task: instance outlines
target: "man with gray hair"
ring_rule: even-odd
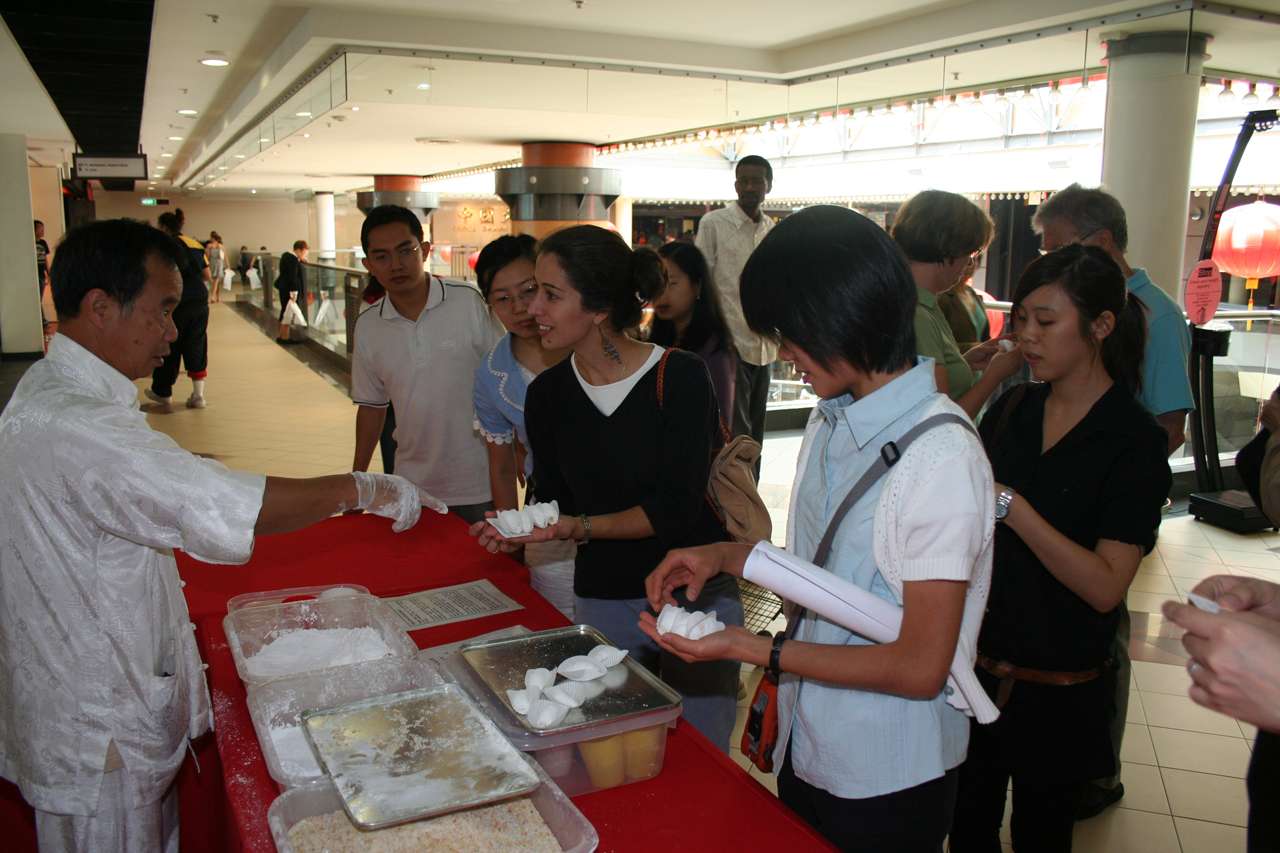
[[[1151,281],[1144,269],[1130,268],[1125,257],[1128,239],[1126,214],[1118,199],[1100,188],[1086,188],[1075,182],[1040,204],[1032,220],[1033,229],[1041,236],[1043,254],[1076,242],[1101,248],[1117,262],[1125,274],[1129,292],[1145,303],[1148,334],[1142,369],[1143,388],[1136,398],[1168,432],[1170,455],[1184,444],[1186,414],[1194,406],[1188,374],[1190,334],[1182,312],[1174,300]],[[1119,628],[1113,648],[1117,667],[1117,712],[1111,731],[1118,775],[1089,784],[1078,818],[1091,818],[1120,800],[1125,792],[1119,776],[1119,759],[1126,721],[1131,664],[1128,649],[1131,621],[1123,600]]]

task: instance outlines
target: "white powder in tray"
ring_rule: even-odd
[[[362,831],[355,828],[342,811],[303,819],[288,831],[288,839],[295,853],[477,853],[561,853],[562,848],[537,810],[526,797],[511,800],[380,830]]]
[[[301,725],[272,725],[269,731],[278,762],[283,772],[294,777],[318,777],[322,775],[322,771],[314,756],[308,743]]]
[[[331,629],[299,628],[282,630],[274,639],[245,661],[247,671],[255,678],[276,678],[313,670],[350,664],[389,656],[394,653],[376,629],[371,627]]]

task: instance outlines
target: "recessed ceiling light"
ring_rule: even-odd
[[[224,67],[230,64],[227,60],[215,58],[200,59],[200,64],[212,67]]]
[[[222,165],[217,168],[220,170],[227,170],[228,168],[227,166],[223,165]]]
[[[251,194],[256,194],[257,192],[257,190],[256,189],[252,189],[251,192]]]
[[[303,136],[305,138],[309,138],[310,136],[310,134],[308,133],[304,133]]]
[[[422,90],[429,90],[432,86],[428,83],[421,83],[417,85],[417,89]]]
[[[214,174],[209,174],[207,177],[211,179],[216,177],[216,175]]]
[[[194,116],[198,114],[198,111],[190,109],[181,109],[176,112],[181,115],[190,116]]]
[[[167,138],[171,141],[183,141],[184,138],[179,136],[171,136]]]
[[[262,143],[270,143],[272,139],[268,138],[265,138],[265,137],[258,140]]]
[[[170,153],[163,153],[158,156],[163,157],[171,157],[174,155]]]
[[[295,113],[295,117],[311,117],[312,113],[309,111],[300,111]]]
[[[234,156],[237,159],[245,159],[246,155],[242,154],[238,154]]]
[[[358,111],[360,111],[361,108],[357,106],[350,107],[353,112]]]

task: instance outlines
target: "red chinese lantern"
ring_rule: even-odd
[[[477,264],[480,253],[479,251],[472,251],[468,258],[468,264],[471,270],[474,272]]]
[[[438,250],[441,261],[445,263],[451,263],[452,247],[446,245],[444,246],[439,246]]]
[[[1280,275],[1280,206],[1267,203],[1260,199],[1252,204],[1238,206],[1225,211],[1222,215],[1212,255],[1213,261],[1224,271],[1247,279],[1246,287],[1249,292],[1249,308],[1253,309],[1253,292],[1258,286],[1258,279]]]

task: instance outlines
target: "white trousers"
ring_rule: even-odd
[[[172,785],[160,801],[140,808],[131,808],[127,768],[122,768],[104,775],[96,816],[57,814],[35,810],[39,853],[178,853],[179,843],[178,799],[176,785]]]
[[[525,546],[525,564],[531,574],[531,586],[571,621],[575,621],[573,586],[576,550],[576,543],[571,540],[551,540],[546,542],[532,543]]]

